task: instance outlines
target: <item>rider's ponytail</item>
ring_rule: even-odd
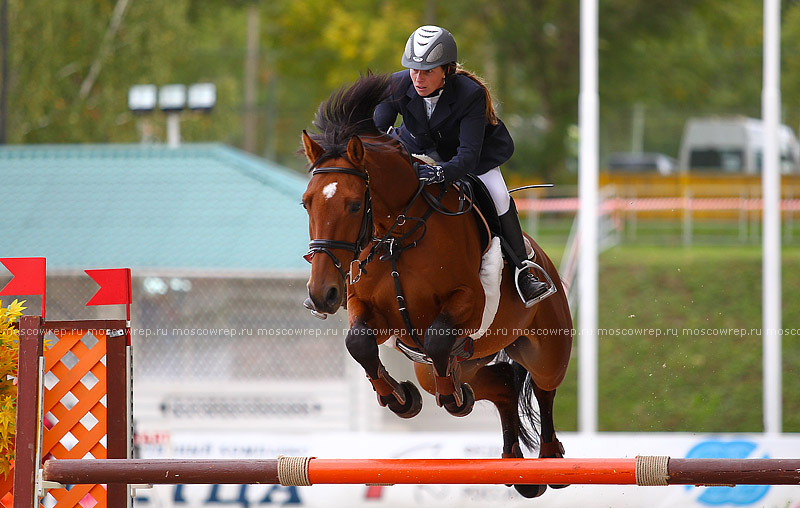
[[[494,107],[492,98],[488,87],[482,78],[463,68],[460,64],[455,63],[451,63],[445,66],[445,75],[448,76],[455,74],[459,74],[464,75],[471,79],[480,85],[484,92],[486,105],[486,120],[491,125],[497,125],[499,122]]]

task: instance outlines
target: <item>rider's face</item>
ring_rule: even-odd
[[[420,96],[425,97],[436,91],[444,85],[445,77],[444,67],[440,66],[429,70],[424,70],[410,69],[410,75],[416,91]]]

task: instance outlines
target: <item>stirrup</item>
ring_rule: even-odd
[[[526,308],[530,308],[546,298],[557,292],[557,288],[549,275],[541,266],[534,262],[529,260],[525,260],[522,262],[523,268],[516,267],[514,276],[515,286],[517,291]],[[535,270],[535,272],[531,272],[541,280],[536,272],[544,275],[544,279],[548,286],[548,290],[540,295],[530,300],[525,300],[519,286],[519,276],[521,271],[526,268],[530,270]]]

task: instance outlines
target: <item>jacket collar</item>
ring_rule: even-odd
[[[431,117],[430,120],[427,118],[425,105],[423,99],[416,91],[412,82],[409,86],[406,94],[410,99],[407,107],[409,112],[423,125],[427,124],[432,130],[440,124],[451,115],[452,106],[456,101],[456,95],[452,83],[454,77],[450,77],[446,83]]]
[[[454,88],[452,84],[454,80],[455,76],[451,76],[445,84],[444,88],[441,92],[439,99],[428,123],[430,128],[434,129],[447,119],[451,114],[453,105],[456,101],[456,96]]]
[[[410,99],[410,100],[407,106],[409,112],[418,121],[420,125],[425,125],[427,122],[427,118],[424,101],[421,96],[417,93],[412,82],[409,86],[406,94]]]

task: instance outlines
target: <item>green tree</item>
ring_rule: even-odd
[[[668,24],[654,34],[646,31],[632,37],[611,31],[615,36],[609,41],[616,49],[613,53],[617,57],[603,59],[601,69],[601,103],[605,146],[610,151],[627,149],[632,105],[639,104],[646,107],[648,120],[645,147],[677,156],[681,132],[686,119],[691,116],[736,114],[760,117],[762,47],[761,4],[739,0],[724,3],[704,2],[684,7],[678,19],[663,18]]]
[[[568,182],[576,178],[567,168],[574,157],[579,81],[579,3],[553,0],[462,0],[455,2],[380,0],[172,0],[88,0],[77,2],[42,0],[9,0],[9,37],[7,139],[9,143],[138,142],[141,128],[149,128],[155,140],[164,139],[165,121],[160,114],[138,118],[127,110],[127,91],[132,84],[214,82],[217,87],[217,105],[211,116],[184,114],[181,133],[186,141],[218,141],[243,146],[245,114],[256,114],[256,152],[296,168],[305,163],[295,155],[300,130],[310,126],[316,107],[329,93],[366,71],[391,72],[400,68],[399,57],[409,33],[419,25],[432,22],[449,28],[457,38],[461,63],[489,80],[501,116],[515,137],[516,153],[505,169],[525,177]],[[599,5],[600,43],[601,150],[626,150],[631,136],[630,115],[635,103],[647,111],[645,148],[675,154],[683,123],[691,114],[760,114],[762,4],[739,0],[602,0]],[[783,3],[783,92],[785,121],[794,126],[800,119],[800,72],[794,63],[800,36],[800,7],[793,1]],[[244,104],[247,19],[251,6],[258,8],[260,30],[255,105]]]
[[[268,141],[279,147],[278,156],[280,161],[292,165],[293,151],[299,147],[300,130],[309,127],[319,103],[334,90],[356,79],[360,74],[370,70],[377,72],[391,72],[399,66],[399,56],[408,33],[418,25],[414,9],[397,0],[324,0],[309,2],[279,0],[264,5],[264,45],[266,57],[265,72],[267,82],[265,108],[272,116],[270,134],[276,138]]]
[[[9,127],[8,143],[101,142],[136,141],[138,137],[135,118],[127,110],[127,92],[131,85],[142,83],[168,84],[212,80],[218,85],[221,108],[232,107],[225,99],[239,96],[239,79],[225,79],[226,60],[217,57],[217,44],[225,33],[216,32],[213,41],[205,36],[212,30],[200,20],[193,26],[187,18],[188,1],[156,2],[130,0],[114,31],[112,25],[115,11],[122,2],[95,0],[83,2],[52,2],[44,0],[11,0],[10,8]],[[205,126],[211,139],[230,130],[228,123],[216,121]],[[210,41],[214,46],[213,55],[207,53]],[[164,129],[154,124],[157,135]],[[89,80],[94,65],[95,78]]]
[[[538,175],[548,180],[575,179],[565,172],[567,161],[574,156],[574,140],[572,134],[578,116],[580,14],[578,3],[552,0],[512,0],[490,4],[477,2],[484,10],[505,94],[506,111],[514,111],[508,122],[518,147],[513,166],[517,171]],[[599,62],[601,104],[617,91],[620,81],[625,83],[638,79],[640,72],[624,64],[630,60],[629,53],[639,40],[659,41],[671,38],[674,26],[679,26],[691,11],[690,6],[696,3],[685,0],[631,1],[607,0],[599,4]]]

